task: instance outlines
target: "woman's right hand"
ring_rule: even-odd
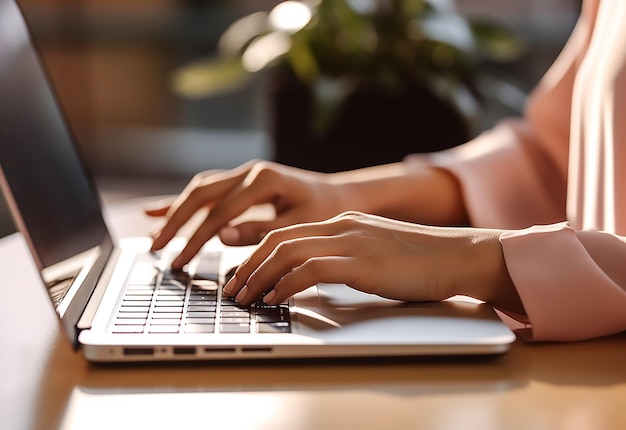
[[[172,268],[179,269],[190,261],[207,241],[217,233],[226,245],[243,245],[256,244],[271,230],[297,223],[319,221],[329,218],[347,210],[349,197],[342,187],[337,187],[331,179],[332,175],[303,170],[267,161],[253,161],[231,170],[202,172],[194,177],[180,195],[171,203],[147,210],[147,214],[154,217],[163,217],[165,222],[161,229],[154,235],[153,250],[162,249],[199,210],[208,209],[208,214],[190,238],[186,246],[181,253],[172,263]],[[275,215],[271,220],[261,221],[249,221],[230,226],[231,221],[253,206],[261,204],[271,204],[275,210]]]

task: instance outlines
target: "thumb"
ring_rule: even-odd
[[[276,228],[275,223],[264,221],[256,221],[243,223],[236,226],[229,226],[222,228],[219,232],[220,239],[225,245],[237,246],[250,245],[259,243],[268,232]]]

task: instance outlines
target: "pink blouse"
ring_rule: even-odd
[[[501,239],[506,264],[528,315],[512,315],[527,328],[523,332],[528,339],[536,341],[571,341],[608,335],[626,330],[626,0],[584,0],[581,16],[562,53],[532,93],[523,119],[508,120],[464,145],[432,155],[429,162],[453,172],[461,182],[473,226],[507,229]],[[407,157],[407,164],[423,158]]]

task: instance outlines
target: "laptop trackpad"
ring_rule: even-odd
[[[317,289],[313,287],[295,296],[295,310],[300,334],[326,339],[345,340],[369,342],[377,338],[386,339],[382,342],[412,342],[417,337],[438,343],[458,337],[459,332],[471,333],[485,335],[485,333],[502,334],[502,324],[489,305],[456,300],[439,302],[409,303],[382,298],[378,296],[360,292],[342,284],[318,284]]]

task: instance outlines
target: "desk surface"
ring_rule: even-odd
[[[42,290],[22,237],[14,234],[0,241],[0,271],[5,279],[0,284],[0,339],[2,346],[0,357],[0,427],[8,429],[135,429],[210,428],[247,429],[459,429],[595,429],[626,429],[626,334],[582,343],[528,345],[518,341],[509,353],[495,360],[409,361],[348,361],[217,364],[199,363],[181,365],[165,364],[98,367],[87,363],[73,350],[59,331],[54,313]],[[141,235],[148,231],[150,223],[141,216],[138,204],[117,204],[109,208],[111,226],[115,236]]]

